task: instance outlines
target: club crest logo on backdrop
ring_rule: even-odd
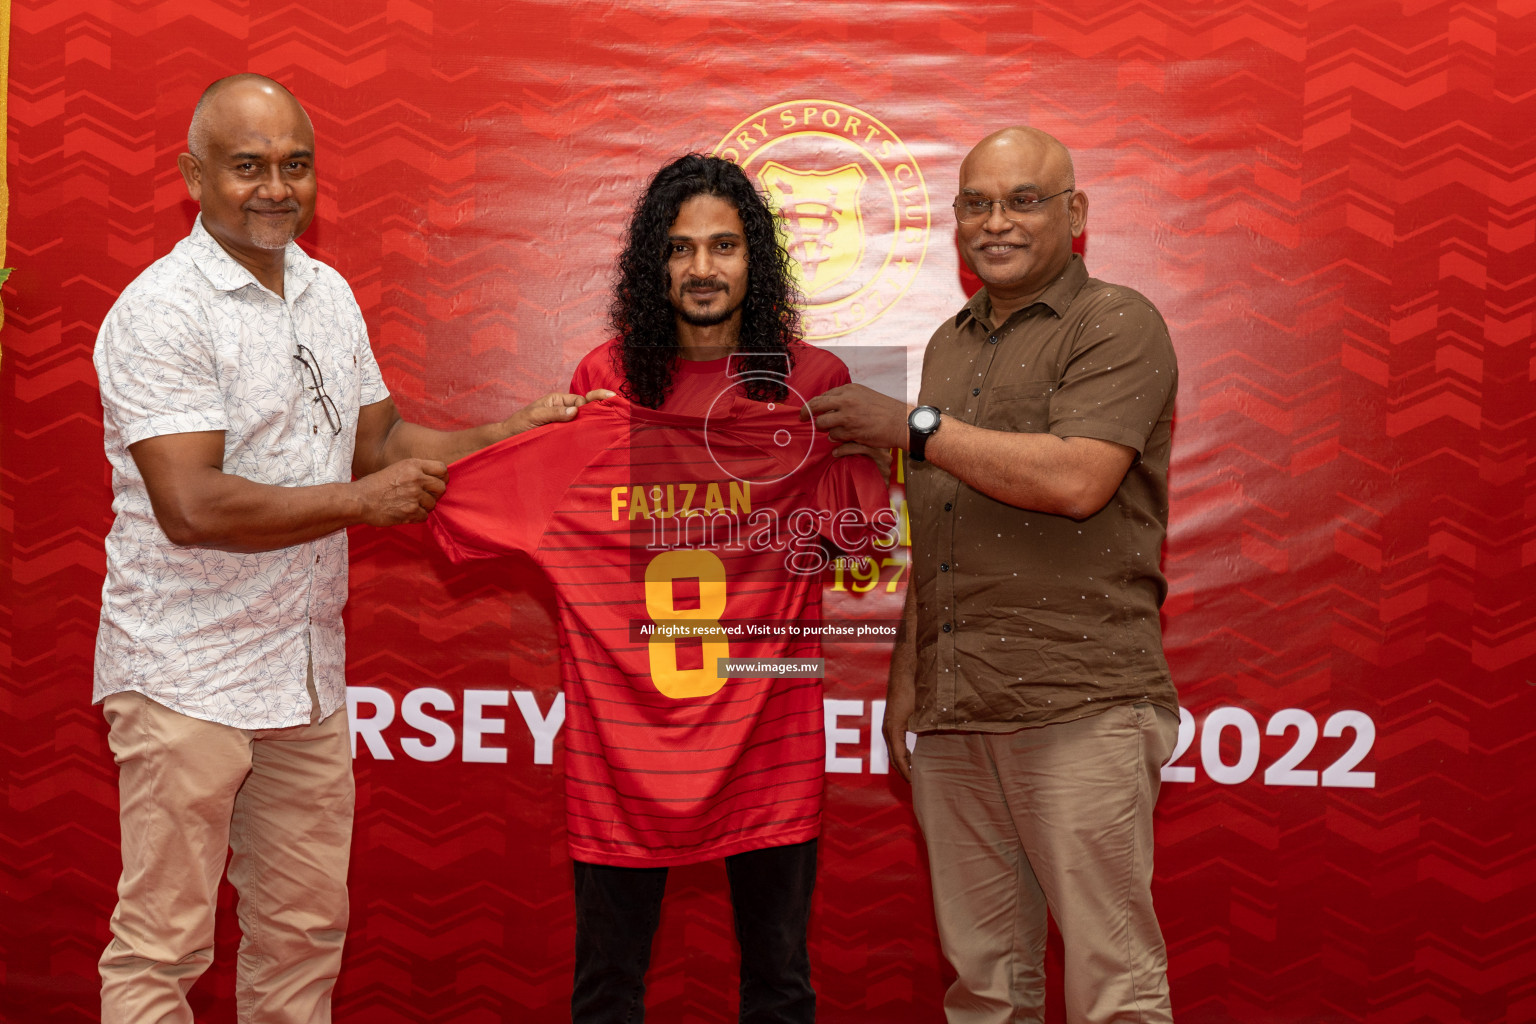
[[[712,153],[737,163],[766,192],[781,215],[787,243],[805,299],[804,327],[807,340],[829,339],[854,332],[887,312],[915,279],[926,252],[930,228],[930,212],[926,187],[918,164],[904,144],[885,124],[861,109],[831,100],[808,99],[782,102],[755,112],[729,131]]]

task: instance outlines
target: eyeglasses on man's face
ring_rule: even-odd
[[[299,344],[298,351],[294,356],[301,364],[306,372],[309,383],[304,386],[314,393],[313,401],[319,403],[334,435],[340,435],[342,427],[340,414],[334,402],[325,391],[323,377],[313,352],[306,346]]]
[[[1001,205],[1006,217],[1011,220],[1022,220],[1044,210],[1044,205],[1053,199],[1073,192],[1076,188],[1069,188],[1052,195],[1041,197],[1029,192],[1015,193],[999,200],[977,194],[963,194],[957,197],[952,204],[957,220],[962,223],[973,223],[990,218],[994,205]]]

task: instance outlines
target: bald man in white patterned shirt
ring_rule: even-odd
[[[100,961],[104,1024],[192,1023],[186,992],[212,960],[216,890],[228,856],[243,934],[237,971],[237,1011],[240,1022],[314,1024],[328,1020],[348,918],[346,879],[352,824],[353,786],[345,696],[342,609],[347,597],[347,526],[421,522],[446,486],[446,462],[522,430],[574,417],[583,397],[553,394],[499,422],[457,432],[435,431],[402,421],[383,383],[359,308],[343,278],[292,243],[314,217],[315,135],[304,109],[282,85],[254,74],[214,82],[197,105],[180,171],[201,212],[191,234],[126,288],[101,327],[95,352],[114,495],[93,699],[102,702],[120,778],[123,868],[109,944]]]

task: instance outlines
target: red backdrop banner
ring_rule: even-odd
[[[779,198],[804,276],[809,335],[850,352],[899,348],[914,362],[934,325],[964,301],[948,206],[964,151],[991,128],[1027,122],[1070,145],[1090,208],[1090,270],[1148,294],[1169,320],[1184,376],[1174,440],[1166,642],[1187,716],[1158,811],[1157,888],[1180,1021],[1536,1021],[1536,815],[1529,763],[1536,704],[1536,387],[1536,7],[1530,0],[1272,3],[746,3],[364,0],[322,5],[146,0],[17,0],[12,7],[8,166],[12,199],[0,385],[0,556],[3,560],[0,887],[6,1021],[91,1020],[117,865],[115,772],[89,692],[110,499],[91,349],[103,314],[124,285],[186,233],[194,213],[175,168],[194,100],[210,80],[252,69],[285,81],[309,108],[319,136],[320,217],[302,242],[356,288],[390,389],[407,416],[440,427],[482,422],[566,382],[578,358],[603,339],[611,266],[635,194],[655,167],[690,149],[734,158]],[[556,1022],[567,1015],[573,921],[561,806],[557,649],[550,589],[529,563],[451,568],[417,528],[354,531],[348,668],[358,733],[352,930],[337,999],[340,1020]],[[824,1021],[933,1021],[946,980],[906,785],[888,771],[876,738],[886,652],[853,643],[829,650],[827,820],[811,941]],[[734,951],[722,868],[675,871],[654,961],[653,1019],[719,1022],[734,1013]],[[873,577],[828,578],[829,615],[894,616],[904,581],[897,563]],[[224,914],[217,965],[193,995],[206,1020],[231,1019],[233,915]],[[858,192],[857,216],[833,217],[787,200],[794,188],[835,179]]]

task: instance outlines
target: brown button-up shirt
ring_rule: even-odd
[[[928,463],[912,463],[909,490],[918,609],[915,730],[1002,731],[1087,717],[1116,704],[1147,701],[1175,712],[1178,703],[1162,648],[1158,610],[1167,588],[1158,564],[1167,521],[1169,453],[1178,368],[1166,325],[1149,301],[1133,290],[1092,279],[1075,255],[1062,274],[1035,303],[995,325],[985,289],[934,333],[925,353],[919,402],[985,429],[1097,438],[1135,449],[1138,455],[1108,505],[1083,521],[1017,507],[991,499]]]

